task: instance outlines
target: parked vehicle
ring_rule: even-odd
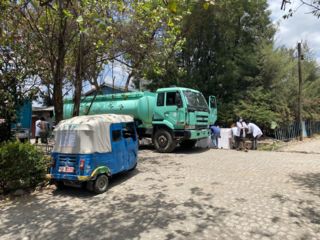
[[[80,107],[80,115],[87,115],[105,113],[125,114],[133,116],[138,128],[138,134],[140,139],[147,137],[152,139],[156,149],[160,152],[172,152],[178,144],[189,148],[194,146],[197,140],[209,137],[210,135],[209,125],[214,124],[217,118],[217,113],[216,100],[214,96],[209,96],[209,106],[201,92],[192,89],[176,87],[158,89],[156,93],[148,92],[136,92],[120,94],[103,95],[88,97],[82,100]],[[73,107],[73,103],[72,99],[66,99],[64,103],[64,119],[72,117]]]
[[[62,121],[56,126],[55,133],[55,144],[52,153],[52,164],[48,177],[60,188],[66,185],[77,185],[75,186],[85,185],[88,189],[97,193],[102,193],[106,191],[110,177],[118,173],[135,169],[137,164],[138,152],[138,143],[134,121],[132,117],[127,115],[101,114],[102,115],[81,116]]]
[[[30,140],[31,133],[32,113],[32,102],[29,100],[25,100],[22,105],[18,108],[16,112],[17,116],[16,123],[12,124],[11,129],[12,132],[16,139],[22,142],[26,142]]]

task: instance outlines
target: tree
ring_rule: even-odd
[[[3,3],[0,6],[2,13],[0,22],[6,24],[0,24],[0,102],[0,118],[4,119],[0,125],[1,131],[0,138],[0,142],[10,139],[11,131],[11,124],[16,122],[16,110],[22,105],[26,99],[32,100],[37,92],[37,88],[38,80],[30,60],[33,58],[33,54],[29,52],[31,44],[30,39],[22,39],[20,33],[16,27],[19,22],[19,18],[12,12],[7,11],[11,8],[9,1]]]
[[[65,63],[68,46],[74,37],[70,21],[67,16],[66,10],[69,9],[72,4],[71,0],[54,0],[50,1],[22,1],[12,5],[11,11],[15,11],[20,19],[18,26],[22,39],[29,39],[32,44],[30,47],[30,52],[32,52],[34,57],[32,60],[34,65],[35,70],[47,86],[53,85],[53,101],[55,112],[55,119],[57,123],[62,120],[63,114],[63,89],[65,78]]]
[[[271,123],[275,122],[279,125],[288,124],[298,119],[298,80],[297,59],[295,49],[280,48],[274,49],[272,44],[263,45],[260,51],[258,64],[259,70],[259,74],[255,77],[255,81],[245,93],[247,97],[236,107],[236,111],[261,125],[265,128],[270,128]],[[316,63],[313,59],[308,46],[304,43],[303,50],[305,57],[302,65],[304,74],[303,77],[303,95],[304,103],[303,120],[319,120],[319,107],[318,103],[320,98],[319,85],[320,76],[318,67]]]
[[[211,94],[218,96],[220,104],[220,112],[224,114],[219,116],[221,122],[228,122],[235,117],[238,113],[235,112],[235,107],[239,101],[246,98],[245,92],[255,80],[255,76],[259,74],[258,64],[258,55],[261,44],[271,42],[275,31],[270,22],[266,1],[252,1],[248,2],[247,1],[215,1],[214,5],[208,7],[208,9],[202,8],[204,1],[200,1],[193,9],[190,15],[186,17],[184,28],[186,41],[180,54],[177,59],[180,67],[186,70],[180,85],[191,87],[201,90],[207,96]]]

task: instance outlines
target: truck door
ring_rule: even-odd
[[[216,122],[217,118],[217,104],[215,96],[209,96],[209,107],[210,111],[209,118],[209,125],[213,125]]]
[[[137,154],[137,138],[135,130],[134,123],[133,122],[131,123],[125,123],[122,131],[125,144],[125,149],[126,147],[125,153],[125,157],[124,161],[125,169],[128,170],[133,168],[136,162]]]
[[[184,123],[185,119],[184,112],[182,108],[183,106],[183,104],[180,92],[176,91],[171,91],[173,92],[166,92],[165,105],[164,118],[171,123],[174,127],[174,128],[178,128],[177,125]]]

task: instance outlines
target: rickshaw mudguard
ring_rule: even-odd
[[[109,168],[106,166],[102,166],[98,167],[92,172],[90,176],[90,180],[91,180],[95,179],[98,175],[105,174],[108,176],[111,176],[111,172]]]

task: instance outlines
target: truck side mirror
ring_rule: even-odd
[[[217,108],[216,98],[214,96],[210,96],[209,99],[209,107],[212,108]]]

